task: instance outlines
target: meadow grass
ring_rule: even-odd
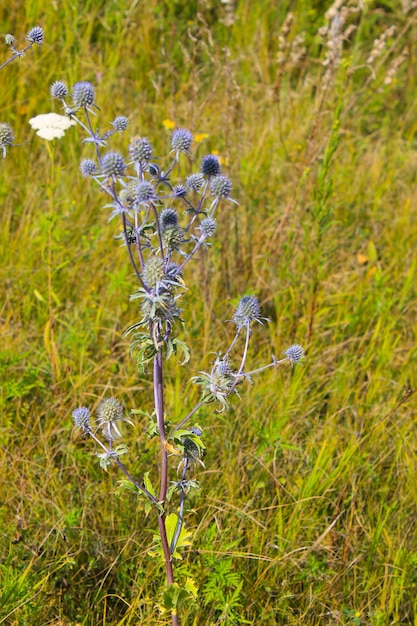
[[[162,566],[147,553],[156,524],[129,495],[115,495],[120,475],[101,471],[91,445],[72,429],[71,409],[116,394],[126,405],[147,411],[152,407],[152,385],[147,374],[139,374],[122,334],[136,316],[135,303],[128,303],[133,284],[125,252],[112,238],[117,233],[91,184],[79,177],[79,159],[91,156],[78,129],[69,129],[64,139],[48,144],[29,129],[28,118],[54,109],[49,93],[50,82],[88,80],[97,85],[101,125],[121,114],[129,115],[133,132],[151,137],[159,155],[170,150],[164,119],[206,136],[197,146],[196,159],[217,149],[224,161],[240,207],[228,206],[219,216],[218,236],[209,255],[202,254],[187,276],[185,341],[193,348],[190,370],[170,362],[165,396],[174,422],[198,400],[198,390],[188,382],[190,375],[210,366],[211,352],[230,340],[232,331],[226,323],[241,295],[255,292],[272,323],[254,333],[251,358],[256,365],[296,342],[308,350],[303,366],[264,373],[226,415],[206,407],[199,419],[207,437],[206,469],[198,472],[203,492],[190,503],[187,526],[193,530],[193,544],[177,569],[197,581],[199,602],[184,613],[183,624],[370,624],[417,624],[415,359],[416,355],[416,72],[417,15],[393,1],[370,2],[351,20],[357,28],[331,86],[324,92],[323,44],[317,34],[329,2],[236,2],[232,9],[214,2],[59,2],[42,8],[36,1],[10,2],[0,9],[1,32],[21,38],[35,24],[45,28],[45,43],[2,71],[0,118],[14,127],[18,142],[31,142],[11,149],[1,164],[1,397],[0,454],[1,498],[0,623],[15,625],[153,625],[167,623],[154,607],[165,584]],[[308,55],[277,82],[278,34],[290,7],[295,15],[289,39],[305,29]],[[130,459],[136,472],[155,467],[156,445],[145,437],[145,422],[139,419],[131,443]],[[391,24],[397,27],[373,80],[364,66],[349,77],[349,67],[363,65],[377,37]],[[406,47],[409,55],[391,84],[383,85],[391,61]],[[235,24],[221,23],[229,14]]]

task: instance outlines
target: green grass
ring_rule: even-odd
[[[19,145],[1,162],[0,185],[1,214],[0,493],[0,623],[16,626],[170,624],[155,608],[165,584],[163,568],[147,552],[157,522],[127,495],[115,496],[119,474],[100,470],[91,443],[72,430],[71,410],[81,404],[96,405],[104,395],[114,394],[130,408],[152,409],[151,376],[139,374],[122,333],[137,318],[136,304],[128,301],[134,285],[124,249],[112,239],[117,232],[115,222],[108,223],[104,199],[79,173],[79,160],[92,154],[78,129],[71,129],[63,139],[48,145],[30,130],[28,119],[59,107],[50,101],[49,86],[55,80],[91,80],[96,86],[101,130],[118,114],[129,115],[132,133],[148,136],[161,156],[170,150],[163,119],[209,136],[197,146],[197,158],[216,149],[226,161],[239,207],[223,205],[215,245],[184,277],[190,289],[184,299],[186,325],[180,336],[193,349],[189,369],[170,362],[165,386],[170,419],[177,421],[199,396],[188,378],[210,365],[211,353],[226,346],[232,332],[227,324],[239,295],[255,293],[271,323],[255,330],[250,357],[255,367],[297,341],[308,351],[303,366],[261,374],[227,415],[206,409],[198,418],[207,441],[206,469],[197,472],[203,491],[191,501],[186,521],[194,540],[176,571],[180,578],[192,575],[199,589],[198,603],[184,612],[184,624],[370,625],[417,624],[416,449],[415,413],[417,189],[416,128],[416,13],[403,14],[400,2],[366,3],[364,12],[349,19],[358,28],[345,45],[344,60],[327,92],[323,88],[323,48],[317,35],[329,3],[300,1],[290,5],[295,17],[289,39],[305,29],[308,54],[297,68],[286,68],[277,94],[278,34],[289,7],[271,0],[236,2],[234,26],[223,25],[224,6],[214,2],[91,2],[60,2],[44,7],[34,0],[12,1],[0,9],[1,33],[11,32],[19,39],[37,23],[45,28],[45,43],[1,71],[0,119],[13,125]],[[136,476],[149,469],[156,478],[157,445],[147,439],[141,418],[132,438],[129,460]],[[348,77],[348,67],[363,65],[376,37],[391,24],[398,30],[381,57],[374,82],[364,67]],[[409,54],[391,85],[383,85],[389,63],[406,47]],[[119,149],[126,148],[128,137],[119,138]],[[181,173],[188,173],[190,164],[183,161]]]

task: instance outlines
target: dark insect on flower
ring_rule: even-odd
[[[148,167],[149,174],[153,177],[155,177],[159,176],[160,172],[160,169],[158,165],[153,163],[150,163]]]

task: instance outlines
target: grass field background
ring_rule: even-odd
[[[115,495],[120,474],[101,471],[92,443],[73,430],[71,411],[81,404],[97,405],[104,396],[114,395],[130,408],[152,410],[152,376],[139,374],[122,335],[139,313],[129,298],[135,286],[125,250],[114,238],[120,227],[109,221],[105,198],[79,172],[79,159],[93,156],[79,129],[70,129],[63,139],[48,143],[35,135],[28,124],[30,117],[60,108],[48,93],[51,82],[90,80],[97,88],[98,125],[103,131],[116,115],[128,115],[131,127],[112,144],[124,151],[132,134],[147,135],[162,158],[171,149],[167,119],[199,136],[192,160],[181,160],[182,176],[197,170],[202,156],[217,150],[240,205],[223,204],[215,244],[186,273],[182,337],[193,350],[189,366],[169,361],[166,383],[168,417],[177,422],[198,399],[198,389],[189,382],[191,376],[209,367],[214,353],[227,347],[233,332],[226,321],[245,292],[258,296],[269,324],[255,329],[249,362],[256,368],[295,342],[306,347],[304,365],[261,373],[226,415],[206,410],[198,417],[207,441],[206,469],[197,471],[202,493],[188,504],[187,524],[194,541],[176,570],[178,577],[192,576],[199,588],[198,602],[183,613],[183,624],[237,624],[357,624],[366,625],[417,624],[416,445],[416,398],[417,94],[416,76],[417,12],[413,5],[390,0],[364,2],[361,10],[348,14],[341,60],[326,87],[326,36],[318,36],[331,3],[318,1],[159,2],[71,0],[49,3],[11,0],[0,7],[0,32],[21,40],[33,25],[45,28],[45,43],[1,71],[0,120],[15,128],[17,146],[9,150],[0,170],[1,227],[0,478],[0,623],[14,625],[153,625],[169,623],[155,608],[165,584],[163,567],[147,554],[157,522],[128,495]],[[139,419],[130,441],[129,466],[138,477],[148,470],[156,477],[158,448],[145,434],[146,423]],[[278,62],[281,29],[290,10],[294,15],[286,46],[304,31],[306,54],[285,64]],[[396,26],[380,56],[370,66],[366,62],[377,38],[390,26]],[[393,62],[408,53],[390,82],[386,80]],[[0,62],[10,53],[2,44]]]

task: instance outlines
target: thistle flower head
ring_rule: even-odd
[[[219,198],[229,198],[232,190],[232,183],[228,177],[224,175],[218,175],[213,178],[211,182],[210,187],[211,194]]]
[[[176,210],[170,208],[166,208],[162,210],[160,217],[160,222],[162,230],[164,230],[169,227],[177,226],[178,222],[178,215]]]
[[[219,175],[221,170],[219,160],[217,156],[211,154],[203,157],[202,160],[202,173],[206,176],[211,177]]]
[[[42,44],[44,39],[44,32],[42,28],[38,26],[34,26],[27,34],[27,38],[29,41],[38,45]]]
[[[203,185],[204,183],[204,175],[200,173],[195,173],[197,174],[192,174],[188,176],[185,182],[187,187],[191,190],[194,191],[199,191]]]
[[[15,36],[9,33],[5,35],[5,43],[10,46],[14,44],[15,40]]]
[[[89,159],[83,159],[80,164],[80,170],[83,177],[88,177],[94,175],[97,171],[97,166],[95,162],[93,160]]]
[[[253,296],[244,296],[240,301],[233,316],[233,320],[238,330],[239,330],[246,326],[250,326],[251,322],[256,321],[261,323],[261,309],[257,298]]]
[[[202,238],[206,239],[214,235],[216,231],[217,225],[216,227],[216,222],[213,218],[209,217],[204,219],[203,219],[199,227],[201,234]]]
[[[144,268],[143,275],[145,283],[150,287],[153,288],[157,285],[157,283],[162,281],[164,277],[164,264],[161,258],[156,256],[154,257],[150,257],[146,262]]]
[[[186,186],[182,184],[177,184],[179,185],[174,186],[173,191],[173,195],[176,197],[183,197],[186,195],[187,191],[187,190]]]
[[[293,345],[292,345],[284,351],[284,353],[292,365],[297,364],[295,363],[300,363],[301,359],[304,358],[304,350],[301,345],[295,344]]]
[[[88,107],[94,104],[95,97],[95,93],[93,85],[87,81],[81,81],[74,84],[73,89],[73,100],[75,105],[79,107]]]
[[[152,157],[153,153],[153,147],[150,141],[145,137],[138,137],[134,138],[128,148],[130,156],[134,162],[145,162],[149,161]]]
[[[173,131],[171,138],[171,146],[173,151],[180,152],[188,152],[191,146],[193,140],[193,136],[191,132],[185,129],[180,128]]]
[[[125,162],[123,156],[119,153],[115,151],[109,151],[103,156],[102,161],[102,172],[106,177],[111,178],[115,178],[123,176],[126,167]]]
[[[74,410],[72,414],[74,422],[77,427],[81,428],[84,433],[91,431],[91,417],[90,410],[85,407],[81,407]]]
[[[216,359],[215,365],[214,369],[217,374],[221,376],[228,376],[232,374],[232,370],[230,366],[229,361],[226,357],[222,359]]]
[[[68,93],[68,89],[66,84],[62,81],[56,81],[51,85],[50,90],[50,92],[52,96],[52,97],[60,99],[67,97]]]
[[[183,230],[179,227],[175,225],[176,226],[170,226],[164,229],[162,235],[162,239],[164,247],[171,251],[176,250],[180,247],[184,240]]]
[[[154,185],[148,181],[145,181],[140,183],[136,186],[135,193],[137,201],[139,204],[148,202],[156,200],[157,198]]]
[[[115,130],[119,132],[123,132],[128,127],[129,121],[127,117],[122,115],[117,117],[111,122],[111,123]]]
[[[13,145],[14,139],[14,134],[12,128],[6,123],[0,123],[0,148],[3,152],[3,156],[5,157],[7,148]]]
[[[119,439],[123,436],[118,427],[119,422],[127,422],[131,424],[133,423],[124,416],[124,408],[121,402],[114,398],[107,398],[100,403],[97,412],[97,426],[102,429],[102,433],[105,438],[111,441],[115,439]]]

